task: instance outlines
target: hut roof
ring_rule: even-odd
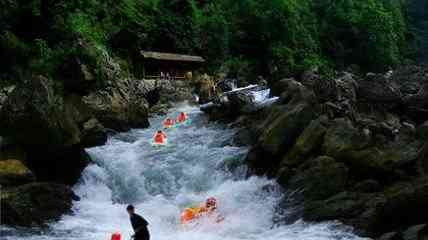
[[[159,60],[172,61],[176,61],[195,62],[205,62],[205,61],[202,57],[198,56],[187,55],[168,53],[157,52],[147,51],[141,51],[141,53],[145,59],[146,58]]]

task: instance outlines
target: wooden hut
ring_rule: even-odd
[[[185,80],[195,70],[201,67],[201,66],[205,61],[202,57],[198,56],[186,55],[170,53],[155,52],[149,51],[141,51],[141,61],[138,61],[138,74],[140,78],[149,79],[157,79],[168,78],[174,80]]]

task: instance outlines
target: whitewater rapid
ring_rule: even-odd
[[[31,240],[108,240],[113,232],[121,232],[123,240],[128,240],[133,232],[125,209],[127,204],[134,204],[137,212],[148,220],[152,240],[279,240],[313,240],[336,239],[351,240],[359,239],[337,223],[310,224],[298,221],[290,225],[276,225],[273,221],[276,206],[283,196],[278,186],[266,178],[246,176],[246,169],[242,162],[248,149],[244,147],[234,147],[231,143],[235,130],[216,123],[210,123],[197,107],[182,105],[171,110],[167,115],[174,117],[181,111],[187,112],[191,120],[191,124],[168,130],[169,146],[160,148],[151,147],[150,141],[155,131],[161,128],[161,123],[164,117],[155,117],[150,120],[152,126],[147,129],[138,129],[110,137],[106,145],[86,150],[95,162],[84,170],[81,180],[73,189],[81,197],[80,201],[74,202],[73,214],[63,216],[59,222],[51,223],[48,230],[8,229],[2,231],[1,239],[10,240],[20,239]],[[194,229],[183,229],[178,225],[180,211],[187,206],[202,203],[209,196],[217,197],[219,210],[226,219],[220,224],[204,221]]]

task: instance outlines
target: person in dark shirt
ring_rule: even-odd
[[[150,234],[147,227],[149,224],[144,218],[139,215],[135,213],[135,209],[134,206],[130,205],[127,207],[127,211],[130,216],[130,221],[135,233],[132,237],[135,240],[150,240]]]

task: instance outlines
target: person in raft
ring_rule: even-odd
[[[179,123],[182,123],[186,121],[187,120],[187,116],[186,113],[182,112],[181,111],[177,117],[176,121]]]
[[[167,137],[165,133],[163,131],[159,130],[155,133],[155,134],[153,138],[153,140],[155,144],[165,144],[167,139]]]
[[[126,209],[130,217],[131,224],[133,229],[134,229],[134,234],[131,238],[135,240],[150,240],[150,235],[149,231],[147,227],[149,224],[143,217],[135,213],[135,209],[133,205],[128,205]]]
[[[207,215],[209,216],[215,213],[217,213],[217,216],[216,221],[218,223],[224,220],[224,219],[225,218],[218,214],[217,211],[217,202],[216,198],[212,197],[211,197],[206,200],[206,201],[204,206],[193,208],[187,208],[182,212],[181,217],[181,223],[184,224],[189,222],[202,216]]]
[[[173,127],[175,123],[173,119],[169,118],[168,118],[164,120],[163,124],[164,128],[169,128]]]

